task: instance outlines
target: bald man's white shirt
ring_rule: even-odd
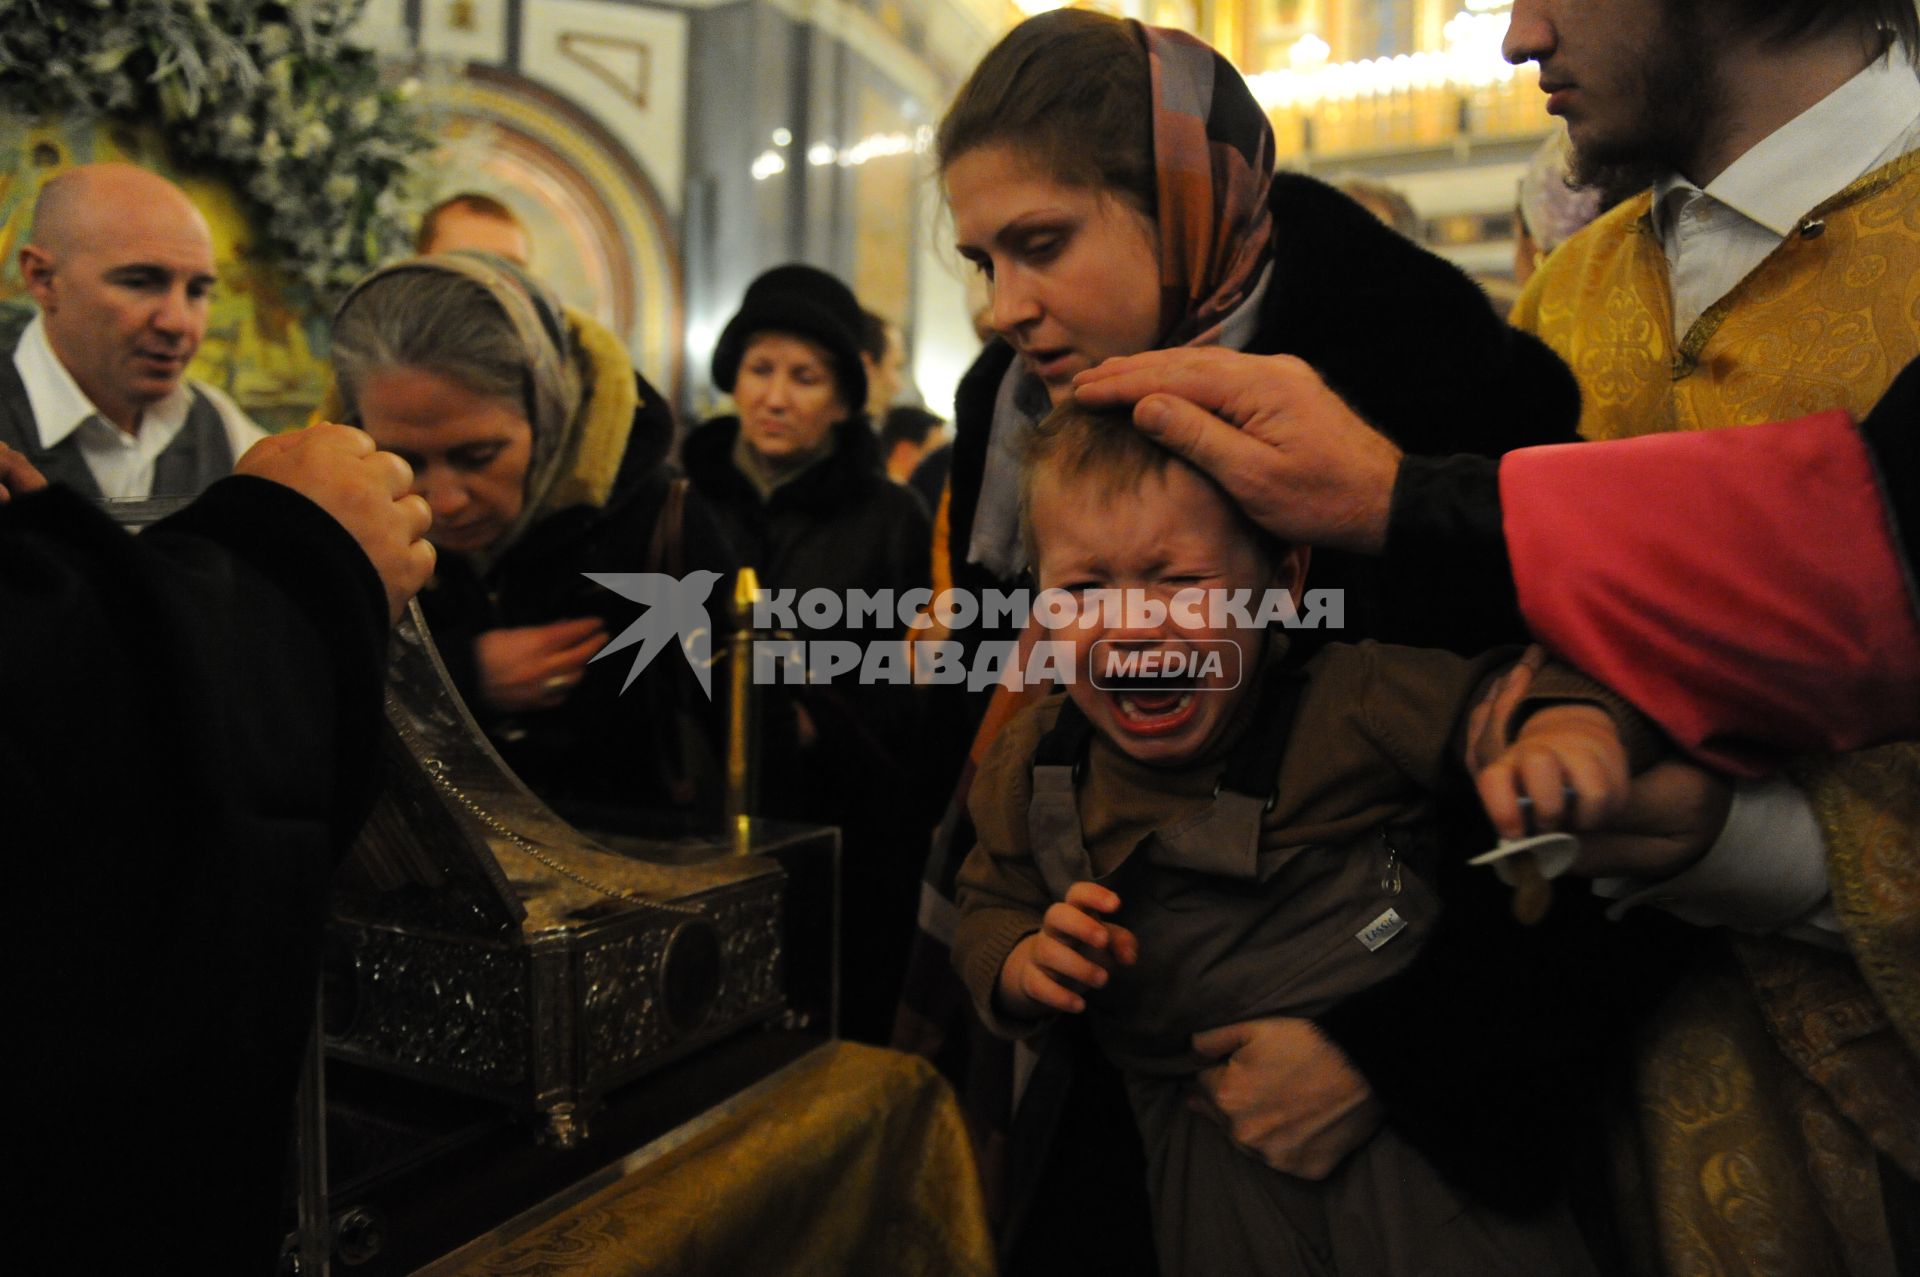
[[[42,447],[49,448],[74,435],[83,458],[106,499],[138,500],[150,497],[157,459],[184,428],[192,402],[192,386],[216,408],[235,460],[266,435],[225,393],[202,383],[183,381],[171,394],[144,410],[138,435],[128,436],[105,419],[55,353],[46,334],[43,317],[37,315],[22,334],[14,355],[14,365],[24,386]]]

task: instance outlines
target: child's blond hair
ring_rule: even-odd
[[[1020,515],[1024,553],[1029,567],[1037,572],[1038,560],[1031,515],[1033,493],[1039,474],[1050,472],[1108,501],[1138,489],[1150,477],[1163,475],[1176,465],[1201,478],[1217,492],[1245,533],[1269,564],[1277,563],[1289,547],[1248,518],[1237,502],[1204,472],[1140,432],[1132,423],[1130,409],[1102,410],[1088,408],[1069,398],[1052,409],[1019,444],[1020,478]]]

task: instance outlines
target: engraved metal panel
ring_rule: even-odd
[[[529,1029],[525,954],[508,949],[339,923],[353,948],[356,1013],[346,1035],[329,1039],[331,1049],[428,1073],[443,1073],[494,1086],[512,1085],[527,1080]]]
[[[745,895],[712,907],[709,911],[722,938],[723,978],[713,1011],[713,1020],[728,1021],[749,1017],[757,1012],[779,1006],[783,1002],[781,918],[784,891],[778,888],[764,894]]]
[[[660,1004],[660,973],[669,926],[653,925],[597,945],[581,954],[580,1023],[581,1050],[593,1074],[617,1073],[652,1054],[664,1051],[672,1044],[673,1031]]]

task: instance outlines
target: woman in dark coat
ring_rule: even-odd
[[[754,281],[715,347],[713,382],[734,397],[739,414],[713,419],[689,434],[681,456],[696,489],[718,513],[737,551],[775,598],[821,589],[845,604],[850,591],[891,591],[894,599],[929,584],[930,522],[918,497],[888,480],[864,408],[868,381],[859,354],[860,306],[842,282],[815,268],[796,264],[773,268]],[[760,776],[765,813],[837,825],[843,829],[841,964],[844,1033],[884,1041],[913,924],[915,891],[932,821],[912,804],[908,757],[915,703],[902,660],[893,661],[886,682],[862,681],[857,670],[783,691],[793,698],[771,704]],[[822,643],[854,643],[864,653],[901,642],[905,629],[896,608],[882,625],[797,624],[796,636],[817,656]]]
[[[956,441],[938,554],[957,587],[1006,588],[1025,570],[1016,475],[1021,442],[1050,407],[1073,394],[1073,377],[1107,358],[1190,344],[1302,357],[1401,449],[1444,468],[1448,456],[1573,440],[1579,400],[1573,378],[1543,345],[1509,328],[1465,274],[1395,234],[1357,204],[1310,177],[1274,173],[1271,127],[1235,69],[1190,36],[1088,12],[1060,9],[1022,22],[977,67],[941,124],[935,146],[960,253],[989,279],[994,340],[961,383],[956,401]],[[1322,1155],[1336,1157],[1386,1109],[1452,1174],[1487,1177],[1475,1190],[1517,1206],[1538,1204],[1551,1179],[1525,1170],[1554,1155],[1549,1123],[1489,1131],[1446,1115],[1482,1111],[1471,1097],[1505,1086],[1502,1043],[1527,1034],[1505,1018],[1510,1004],[1541,1005],[1540,992],[1480,985],[1472,1008],[1460,1004],[1468,973],[1499,962],[1452,949],[1439,937],[1406,974],[1314,1021],[1263,1021],[1215,1030],[1220,1065],[1201,1074],[1198,1101],[1225,1075],[1268,1105],[1257,1117],[1312,1132]],[[1149,1248],[1095,1184],[1099,1171],[1124,1164],[1122,1150],[1085,1153],[1125,1123],[1082,1103],[1088,1072],[1068,1062],[1056,1033],[1013,1122],[1003,1254],[1008,1271],[1051,1270],[1063,1262],[1118,1272],[1150,1267]],[[1522,634],[1506,582],[1465,574],[1414,539],[1375,559],[1315,552],[1306,588],[1344,590],[1344,626],[1331,634],[1295,631],[1296,652],[1327,638],[1374,638],[1474,651]],[[927,976],[938,943],[932,926],[915,961],[904,1043],[944,1049],[942,995]],[[968,846],[963,834],[929,865],[928,887],[942,892]],[[1060,1225],[1104,1195],[1106,1227]],[[1311,1111],[1275,1112],[1274,1095],[1331,1097]],[[971,757],[1010,710],[1003,695],[986,712]],[[978,704],[953,710],[945,739],[962,742]]]
[[[441,555],[435,577],[419,598],[435,641],[468,705],[508,763],[545,799],[583,822],[669,830],[718,816],[720,714],[693,671],[711,650],[659,653],[630,685],[631,660],[593,660],[613,637],[643,616],[644,606],[586,578],[585,573],[728,574],[736,564],[714,517],[663,464],[674,422],[661,397],[637,375],[617,339],[590,318],[557,302],[519,269],[496,255],[460,252],[406,261],[371,274],[342,302],[333,327],[333,366],[344,416],[408,460],[436,518],[430,535]]]

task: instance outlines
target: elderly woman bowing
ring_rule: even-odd
[[[637,606],[582,576],[587,572],[731,570],[733,559],[713,519],[663,464],[674,426],[662,398],[638,376],[616,338],[584,314],[563,306],[516,266],[494,255],[461,252],[410,260],[370,274],[341,304],[333,328],[333,368],[344,415],[413,465],[417,490],[432,507],[440,568],[420,600],[443,657],[474,713],[508,762],[543,797],[578,816],[672,809],[699,814],[718,805],[710,761],[718,722],[685,660],[658,657],[629,690],[627,661],[590,662],[615,632],[637,618]]]

